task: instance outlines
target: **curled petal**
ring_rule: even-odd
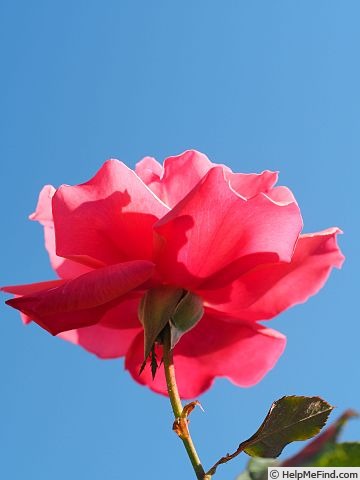
[[[179,155],[165,158],[163,170],[155,159],[146,158],[137,164],[136,171],[154,193],[165,203],[170,207],[174,206],[188,194],[214,165],[205,155],[195,150],[189,150]]]
[[[54,280],[52,281],[48,281],[22,285],[8,286],[1,287],[0,290],[1,291],[14,294],[15,298],[34,293],[41,291],[45,289],[54,288],[64,284],[65,280]],[[31,318],[24,313],[20,311],[20,315],[22,320],[25,325],[31,323]]]
[[[153,224],[169,210],[150,190],[133,171],[117,160],[108,160],[93,178],[84,184],[75,186],[62,186],[56,192],[53,198],[53,210],[57,255],[77,261],[91,267],[96,267],[128,260],[150,260],[153,255]]]
[[[137,174],[151,190],[169,206],[173,207],[187,195],[208,172],[212,167],[221,166],[229,183],[234,190],[245,198],[250,198],[262,192],[265,193],[269,192],[277,181],[278,176],[277,172],[264,171],[259,174],[252,174],[234,173],[226,166],[213,163],[209,160],[207,156],[195,150],[189,150],[179,155],[166,158],[164,162],[164,167],[152,157],[146,157],[137,164],[135,170]]]
[[[67,279],[76,277],[91,270],[91,268],[81,264],[61,257],[56,254],[55,235],[52,211],[52,198],[56,191],[54,187],[50,185],[44,186],[39,195],[38,203],[35,212],[28,217],[32,220],[38,221],[44,228],[45,247],[49,255],[50,262],[52,267],[61,278]]]
[[[200,292],[208,305],[218,311],[229,314],[235,319],[239,317],[248,320],[263,320],[271,318],[293,305],[303,302],[319,291],[326,281],[333,267],[341,268],[344,258],[337,244],[336,237],[341,231],[335,227],[324,231],[312,234],[301,235],[295,249],[294,255],[290,263],[269,263],[250,271],[226,287]]]
[[[273,367],[285,348],[286,339],[283,335],[275,331],[256,324],[243,322],[236,325],[223,320],[207,313],[194,329],[183,336],[174,350],[174,361],[180,394],[182,398],[195,398],[210,387],[216,377],[226,377],[237,385],[245,387],[253,385],[261,380],[264,375]],[[141,375],[138,374],[142,359],[143,347],[143,337],[140,333],[134,341],[126,358],[125,366],[137,382],[147,386],[158,393],[167,394],[166,384],[162,368],[158,369],[154,382],[152,378],[150,368],[146,368]],[[161,358],[161,351],[158,356]]]
[[[248,199],[253,197],[261,193],[268,193],[272,188],[277,181],[278,177],[278,173],[266,170],[258,174],[254,174],[232,173],[230,172],[225,175],[229,181],[231,188],[243,197]]]
[[[211,170],[190,194],[158,222],[154,227],[164,242],[158,258],[159,270],[166,281],[184,288],[194,288],[207,278],[234,262],[249,255],[258,255],[259,264],[263,262],[262,253],[271,254],[278,260],[290,262],[302,224],[302,219],[296,203],[280,205],[261,193],[247,201],[231,189],[220,166]],[[257,264],[255,256],[253,266]]]
[[[172,208],[187,195],[198,183],[214,165],[208,158],[206,155],[194,150],[189,150],[179,155],[166,158],[164,162],[164,172],[161,180],[162,190],[167,204]]]
[[[150,278],[153,272],[153,263],[144,261],[134,261],[101,268],[88,273],[74,279],[63,282],[60,286],[32,293],[6,301],[6,303],[24,313],[52,334],[57,334],[64,331],[83,327],[98,323],[103,316],[121,300],[121,296],[141,285]]]
[[[267,192],[267,196],[280,205],[286,205],[292,203],[296,203],[295,197],[289,188],[282,186],[278,186],[274,188]]]
[[[161,179],[163,174],[163,167],[155,158],[147,156],[142,159],[141,161],[136,164],[135,171],[138,176],[151,190],[156,196],[164,201],[162,193]]]
[[[52,204],[52,198],[57,190],[51,185],[45,185],[40,192],[37,205],[34,213],[33,213],[28,217],[32,220],[38,221],[42,226],[49,225],[53,225]]]
[[[0,288],[1,291],[14,294],[20,296],[28,295],[42,291],[52,289],[60,286],[65,284],[66,280],[52,280],[48,281],[40,282],[30,284],[6,286]]]

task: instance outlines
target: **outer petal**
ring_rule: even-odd
[[[23,312],[52,334],[57,334],[63,331],[88,326],[99,322],[106,312],[121,302],[121,296],[144,283],[153,274],[153,264],[145,261],[134,261],[98,269],[66,282],[57,287],[44,290],[9,300],[5,303]]]
[[[151,259],[153,255],[153,224],[169,210],[145,185],[136,174],[122,163],[116,160],[108,160],[91,180],[84,184],[76,186],[63,186],[59,188],[53,198],[53,209],[57,254],[63,257],[74,259],[89,266],[101,266],[128,260]]]
[[[117,307],[108,311],[101,319],[101,324],[109,328],[118,329],[123,329],[142,328],[138,315],[138,310],[141,299],[145,292],[141,290],[136,290],[126,294],[117,305]]]
[[[101,319],[101,323],[78,329],[60,333],[58,336],[80,346],[101,358],[114,358],[124,356],[127,352],[135,337],[142,329],[138,316],[138,306],[141,298],[144,292],[135,292],[127,294],[125,298],[120,300],[118,304],[106,312]]]
[[[67,279],[76,277],[91,270],[91,268],[73,261],[66,259],[56,255],[56,251],[54,225],[52,213],[52,198],[56,191],[54,187],[50,185],[45,185],[40,193],[37,206],[35,212],[29,216],[29,219],[38,221],[44,228],[45,246],[49,255],[50,261],[53,268],[61,278]]]
[[[248,320],[263,320],[271,318],[293,305],[305,301],[320,290],[326,281],[333,267],[341,268],[344,258],[336,242],[336,235],[342,232],[335,227],[321,232],[300,236],[291,263],[272,263],[261,266],[245,274],[226,288],[218,288],[213,291],[206,291],[200,292],[208,305],[217,310],[228,314],[234,317],[234,321],[239,317]]]
[[[40,282],[29,284],[19,285],[7,286],[1,287],[0,290],[5,292],[23,296],[23,295],[27,295],[46,290],[52,289],[60,286],[65,284],[67,282],[64,280],[51,280],[49,281]]]
[[[51,280],[53,281],[40,282],[31,284],[11,286],[5,286],[0,288],[0,290],[5,292],[14,294],[16,298],[17,297],[30,294],[41,291],[45,289],[54,288],[60,286],[66,282],[63,280]],[[20,311],[20,315],[22,320],[24,324],[28,324],[32,321],[30,317],[24,313]]]
[[[80,346],[89,352],[94,354],[103,359],[117,358],[126,355],[127,352],[134,339],[141,330],[141,328],[125,329],[115,329],[104,326],[100,324],[90,326],[75,330],[72,330],[60,333],[58,336],[63,339]]]
[[[258,382],[274,365],[284,350],[286,341],[285,337],[276,331],[251,323],[241,323],[236,325],[207,314],[203,318],[194,329],[184,335],[174,350],[174,360],[180,394],[183,398],[195,398],[210,387],[216,377],[226,377],[239,386],[250,386]],[[135,380],[159,393],[166,394],[166,385],[163,372],[161,368],[157,372],[155,380],[152,380],[150,369],[146,368],[140,376],[138,374],[142,360],[143,350],[142,333],[135,340],[128,353],[125,365]]]
[[[170,283],[184,287],[192,288],[208,277],[241,258],[251,255],[259,255],[258,262],[253,258],[252,265],[263,262],[262,253],[273,254],[274,260],[290,261],[296,241],[302,226],[302,222],[299,210],[295,203],[283,205],[272,201],[268,196],[261,194],[247,200],[240,196],[230,188],[221,167],[212,169],[189,195],[155,225],[156,230],[165,241],[159,255],[158,262],[159,269],[164,278]]]

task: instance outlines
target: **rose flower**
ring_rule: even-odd
[[[274,187],[278,173],[267,171],[257,174],[233,173],[228,167],[211,163],[205,155],[189,150],[181,155],[167,158],[163,166],[149,156],[137,164],[135,172],[117,160],[108,160],[93,178],[86,183],[74,186],[63,185],[57,189],[46,185],[41,192],[36,210],[30,217],[44,226],[46,248],[59,279],[26,285],[2,287],[3,291],[16,295],[6,303],[21,311],[25,322],[32,320],[52,334],[79,345],[101,358],[125,357],[125,367],[136,381],[166,395],[166,382],[161,368],[153,379],[149,366],[139,373],[144,360],[144,321],[140,322],[139,313],[149,304],[162,308],[163,323],[155,328],[149,320],[145,328],[145,359],[151,350],[161,356],[161,346],[153,346],[160,331],[168,321],[172,322],[174,355],[180,393],[183,398],[195,397],[210,387],[216,377],[226,377],[238,386],[250,386],[259,381],[274,365],[284,349],[286,340],[283,335],[257,322],[271,318],[293,305],[305,301],[322,287],[333,267],[341,267],[343,257],[336,243],[337,227],[311,234],[301,234],[302,220],[299,208],[290,190],[283,186]],[[197,308],[191,323],[182,326],[181,309]],[[196,303],[185,304],[190,297]]]

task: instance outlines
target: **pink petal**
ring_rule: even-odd
[[[141,161],[136,164],[135,171],[139,178],[160,198],[162,198],[161,178],[163,174],[163,168],[161,164],[157,162],[155,158],[147,156],[149,157],[144,157]]]
[[[32,322],[31,318],[25,314],[21,312],[19,312],[23,323],[26,325]]]
[[[261,193],[268,193],[272,188],[277,181],[278,177],[278,173],[266,170],[258,174],[229,173],[226,173],[225,177],[229,180],[231,188],[243,197],[248,199],[253,197]]]
[[[0,288],[0,291],[5,291],[3,292],[11,293],[18,297],[41,291],[47,289],[57,287],[65,283],[65,280],[54,280],[52,281],[48,281],[35,283],[31,284],[10,286],[5,286]],[[24,313],[20,311],[20,315],[22,320],[24,324],[28,324],[32,321],[30,317]]]
[[[194,150],[189,150],[179,155],[166,158],[164,162],[164,167],[160,171],[161,165],[155,160],[147,157],[136,165],[136,171],[154,193],[165,203],[171,207],[173,207],[189,193],[214,165],[204,154]]]
[[[141,285],[153,274],[153,264],[145,261],[135,261],[110,266],[95,270],[74,279],[66,281],[57,287],[44,290],[9,300],[5,303],[23,312],[52,334],[58,334],[59,332],[91,325],[99,322],[106,312],[121,302],[121,296]]]
[[[290,261],[296,240],[303,225],[298,207],[295,203],[280,205],[264,194],[260,194],[248,200],[241,197],[230,188],[221,167],[217,167],[212,169],[189,195],[155,225],[155,229],[163,239],[163,246],[158,258],[159,270],[166,281],[184,287],[192,288],[208,277],[241,258],[251,255],[259,255],[259,262],[263,261],[261,254],[273,254],[274,260]]]
[[[61,338],[82,347],[89,352],[94,354],[103,359],[115,358],[125,356],[134,339],[141,330],[141,328],[123,329],[116,329],[107,327],[101,324],[97,324],[75,330],[66,331],[57,335]]]
[[[164,173],[161,181],[163,190],[164,200],[170,207],[173,207],[189,193],[214,165],[210,161],[207,156],[194,150],[189,150],[179,155],[166,158],[164,162]]]
[[[76,260],[89,266],[99,266],[131,260],[144,260],[151,259],[153,255],[153,224],[169,210],[145,185],[133,171],[117,160],[108,160],[91,180],[83,184],[75,186],[62,186],[56,192],[53,198],[53,209],[57,254],[63,257]]]
[[[125,298],[121,298],[117,304],[111,308],[107,310],[101,318],[101,323],[78,329],[60,333],[58,336],[73,343],[81,346],[85,349],[101,358],[114,358],[124,356],[127,352],[129,347],[138,333],[142,331],[142,327],[138,318],[138,308],[140,300],[144,292],[132,292],[127,294]]]
[[[51,185],[45,185],[40,192],[37,205],[34,213],[33,213],[28,217],[32,220],[35,220],[44,226],[48,224],[53,225],[52,204],[52,198],[57,190]]]
[[[184,335],[174,350],[174,361],[180,394],[184,398],[195,398],[210,387],[216,377],[226,377],[237,385],[245,387],[253,385],[261,380],[266,373],[273,367],[285,348],[286,339],[282,334],[253,323],[246,323],[232,324],[215,317],[207,313],[194,329]],[[139,383],[147,386],[158,393],[167,394],[163,368],[159,369],[153,382],[150,370],[148,366],[139,377],[139,369],[142,361],[143,347],[142,334],[139,334],[130,348],[127,356],[125,365],[135,380]]]
[[[30,284],[6,286],[0,288],[1,291],[14,294],[24,296],[22,295],[27,295],[38,292],[55,288],[65,284],[65,280],[52,280],[48,281],[40,282]]]
[[[121,298],[116,307],[109,310],[101,319],[101,324],[105,327],[116,329],[127,329],[142,328],[138,314],[138,310],[141,299],[145,292],[141,290],[137,290],[132,292],[127,293],[125,297]]]
[[[55,231],[53,226],[44,226],[44,232],[45,246],[47,251],[49,255],[50,261],[52,267],[61,278],[66,279],[70,279],[91,271],[93,268],[77,262],[72,260],[66,259],[59,256],[56,253]]]
[[[271,199],[279,204],[285,205],[291,203],[296,203],[295,197],[289,188],[282,186],[278,186],[274,188],[267,192],[267,197],[268,195]]]
[[[73,261],[65,259],[57,255],[56,256],[55,236],[52,212],[52,198],[56,191],[54,187],[50,185],[45,185],[40,193],[37,206],[35,212],[30,215],[29,219],[38,221],[44,228],[45,246],[49,256],[52,267],[61,278],[67,279],[76,277],[91,270],[91,268]]]
[[[196,397],[210,388],[213,382],[213,376],[207,374],[206,368],[203,368],[197,357],[176,357],[175,365],[176,371],[176,376],[180,395],[183,399]],[[139,374],[144,356],[144,340],[143,331],[136,336],[125,358],[125,369],[128,370],[133,379],[141,385],[146,386],[157,393],[167,395],[167,390],[163,364],[158,369],[154,380],[153,380],[149,363],[145,368],[139,376]],[[162,349],[157,346],[156,351],[158,363],[160,363],[162,356]]]
[[[186,196],[208,172],[212,168],[219,165],[210,161],[207,156],[195,150],[189,150],[177,156],[168,157],[164,162],[164,168],[153,157],[146,157],[137,164],[135,170],[137,174],[162,201],[171,207],[173,207]],[[229,181],[232,188],[243,197],[250,198],[262,192],[266,193],[269,192],[277,181],[278,176],[277,172],[265,171],[259,174],[253,174],[233,173],[230,168],[224,165],[220,165],[223,168],[226,177]]]
[[[202,291],[201,293],[208,305],[218,311],[227,313],[235,318],[239,317],[248,320],[263,320],[271,318],[293,305],[304,302],[320,290],[326,281],[333,267],[341,268],[344,258],[336,242],[336,235],[342,232],[335,227],[327,230],[313,234],[301,235],[297,244],[291,263],[271,263],[260,266],[244,275],[225,288],[218,288],[213,291]]]

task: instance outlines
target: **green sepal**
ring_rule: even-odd
[[[170,286],[163,286],[160,287],[149,289],[144,295],[140,303],[138,311],[139,319],[144,328],[144,360],[146,361],[158,337],[175,311],[176,307],[184,293],[183,289]]]
[[[185,333],[192,329],[201,319],[204,313],[203,302],[201,298],[190,292],[188,290],[178,303],[174,312],[170,319],[171,335],[171,349],[173,349],[176,344],[184,333]]]

